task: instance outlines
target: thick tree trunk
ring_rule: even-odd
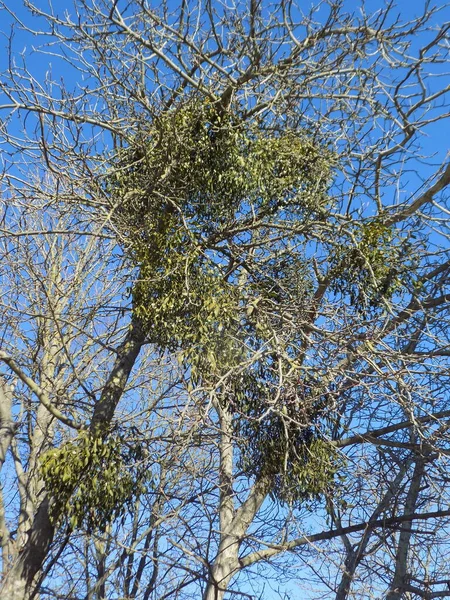
[[[227,536],[223,538],[219,548],[218,556],[213,566],[212,570],[204,596],[204,600],[222,600],[227,589],[230,581],[233,576],[237,571],[239,566],[238,559],[239,542],[233,535],[233,538]]]
[[[118,349],[117,358],[107,381],[102,391],[100,398],[95,407],[90,426],[91,431],[94,432],[108,428],[113,418],[116,407],[121,398],[126,386],[127,381],[136,361],[142,347],[145,341],[146,336],[140,324],[137,320],[133,319],[125,339]]]
[[[233,496],[233,459],[232,416],[228,409],[217,405],[221,431],[220,454],[220,507],[219,512],[221,537],[217,556],[212,567],[206,591],[203,600],[221,600],[238,565],[239,539],[233,534],[233,523],[235,516],[235,510]]]
[[[217,556],[212,566],[208,584],[204,595],[203,600],[222,600],[232,578],[243,568],[238,558],[240,546],[249,527],[260,508],[270,489],[271,480],[263,477],[255,482],[247,498],[236,511],[227,531],[222,532],[221,539]]]
[[[1,590],[1,600],[27,600],[33,590],[33,581],[40,570],[49,550],[50,545],[53,539],[55,529],[49,517],[49,510],[48,499],[46,496],[39,506],[24,546],[19,551],[18,557],[3,583]]]
[[[234,561],[234,557],[229,556],[228,561],[226,557],[222,557],[222,560],[215,565],[204,596],[204,600],[223,600],[225,593],[226,592],[230,581],[237,569],[238,563]]]

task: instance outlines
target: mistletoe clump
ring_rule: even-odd
[[[104,531],[109,523],[123,514],[130,501],[144,490],[144,478],[135,468],[141,452],[140,448],[127,448],[119,435],[112,435],[101,437],[82,430],[75,439],[65,442],[59,447],[47,451],[41,458],[41,472],[47,490],[53,501],[53,515],[64,514],[71,528],[83,527],[88,531]]]
[[[237,404],[236,408],[235,433],[240,449],[240,467],[246,475],[270,481],[272,498],[282,502],[295,503],[306,499],[317,498],[327,490],[332,483],[335,475],[342,463],[342,459],[332,444],[319,434],[316,424],[323,414],[328,400],[320,394],[316,397],[311,382],[298,382],[281,391],[278,403],[270,405],[270,396],[274,397],[275,393],[265,375],[266,382],[260,377],[245,375],[237,382],[234,394]]]
[[[132,286],[133,310],[150,339],[160,351],[176,351],[193,381],[218,392],[235,416],[235,433],[240,442],[241,464],[247,475],[268,478],[273,482],[273,495],[283,501],[321,493],[334,474],[335,462],[325,443],[316,436],[311,425],[321,410],[314,404],[305,412],[303,400],[291,401],[285,393],[279,406],[268,412],[271,390],[276,387],[277,367],[270,355],[282,352],[288,360],[298,353],[302,334],[299,325],[310,309],[314,285],[313,264],[304,249],[308,234],[327,219],[330,201],[328,193],[334,160],[330,152],[298,131],[270,131],[253,122],[246,122],[237,114],[196,98],[159,116],[144,135],[120,156],[108,183],[113,208],[112,218],[118,231],[123,235],[139,275]]]
[[[383,305],[383,301],[390,300],[401,287],[401,273],[407,270],[405,263],[411,258],[407,256],[408,245],[395,238],[395,229],[380,219],[372,219],[358,225],[349,237],[346,244],[341,244],[340,250],[335,253],[334,265],[332,269],[333,279],[332,286],[334,291],[348,295],[352,304],[360,311],[364,311],[370,308],[375,309]]]
[[[193,100],[157,118],[147,135],[136,141],[136,146],[125,151],[108,183],[114,206],[113,218],[120,231],[126,236],[132,257],[140,272],[133,288],[134,311],[148,331],[149,339],[162,349],[188,349],[195,345],[202,352],[213,345],[219,331],[232,331],[234,336],[240,328],[247,304],[252,301],[237,271],[241,269],[234,248],[246,238],[260,236],[262,250],[273,251],[268,234],[271,228],[285,223],[291,228],[300,222],[305,227],[308,222],[324,214],[330,175],[331,155],[297,132],[268,133],[228,112],[219,110],[212,104]]]

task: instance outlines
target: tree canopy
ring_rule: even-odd
[[[333,0],[316,2],[308,9],[292,2],[163,2],[157,9],[144,0],[79,0],[59,6],[26,0],[21,8],[0,1],[9,53],[0,78],[2,165],[0,459],[3,492],[0,498],[1,595],[7,600],[56,599],[284,598],[301,593],[304,598],[429,598],[449,596],[447,559],[450,519],[448,485],[450,247],[448,226],[450,169],[440,136],[448,117],[448,8],[425,3],[417,17],[390,3],[371,11],[363,2],[355,9]],[[21,49],[32,38],[32,51]]]

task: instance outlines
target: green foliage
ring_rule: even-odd
[[[312,142],[303,133],[264,131],[257,124],[244,122],[235,114],[222,112],[212,105],[197,99],[162,115],[140,139],[120,157],[109,182],[116,225],[127,238],[131,256],[140,271],[133,288],[133,309],[148,333],[149,339],[161,350],[178,351],[181,362],[187,366],[194,382],[221,384],[222,400],[234,408],[236,437],[241,441],[241,465],[248,475],[269,476],[274,482],[273,493],[280,501],[320,494],[333,477],[336,459],[325,443],[314,435],[311,423],[321,410],[317,403],[305,410],[305,399],[284,391],[279,404],[288,412],[266,411],[276,390],[278,367],[270,352],[283,354],[285,362],[299,352],[301,333],[293,324],[301,322],[310,305],[313,290],[311,261],[306,258],[303,243],[307,230],[326,220],[330,200],[327,193],[334,159],[326,149]],[[240,372],[242,376],[233,376],[234,385],[224,375]]]
[[[95,436],[84,430],[74,439],[64,443],[61,447],[49,450],[41,457],[41,471],[47,491],[54,502],[54,516],[61,513],[73,529],[84,526],[88,531],[98,530],[104,531],[107,525],[116,518],[124,513],[126,507],[131,500],[142,492],[144,488],[143,478],[136,470],[136,461],[140,456],[140,449],[126,448],[118,435],[111,435],[106,438]]]
[[[217,232],[234,222],[240,211],[247,212],[250,205],[253,211],[265,210],[273,212],[282,207],[316,213],[322,211],[328,200],[326,193],[329,182],[331,155],[296,132],[284,132],[277,135],[259,131],[257,126],[241,121],[237,115],[219,112],[209,104],[194,100],[158,118],[145,137],[136,141],[136,145],[124,152],[110,179],[111,191],[119,204],[114,217],[120,220],[146,243],[151,243],[155,233],[168,231],[175,222],[195,237],[210,232]]]
[[[332,271],[334,276],[333,287],[335,291],[349,295],[352,303],[360,310],[364,310],[369,307],[376,308],[381,304],[383,299],[389,300],[400,286],[399,274],[403,267],[404,260],[403,256],[404,248],[395,239],[395,230],[378,219],[374,219],[358,225],[351,237],[341,244],[340,252],[335,253],[334,264]]]
[[[240,446],[240,467],[248,476],[267,477],[272,481],[271,496],[278,501],[293,503],[320,496],[332,483],[336,472],[342,464],[342,459],[331,444],[319,436],[315,424],[321,417],[327,405],[327,398],[321,395],[315,398],[312,383],[299,383],[283,390],[277,403],[271,405],[267,395],[275,393],[270,388],[270,382],[262,383],[261,378],[253,377],[251,382],[248,374],[237,380],[234,394],[236,405],[235,434]]]
[[[173,350],[177,348],[189,349],[195,346],[198,350],[213,346],[223,330],[231,326],[238,301],[235,288],[219,277],[212,266],[205,265],[198,253],[193,251],[188,256],[178,253],[169,254],[163,268],[157,269],[152,254],[154,250],[150,247],[141,246],[134,254],[141,264],[140,277],[133,288],[135,313],[148,328],[150,339],[160,348]]]
[[[324,213],[328,199],[326,192],[329,182],[331,158],[329,153],[313,144],[304,136],[291,132],[270,135],[230,114],[220,114],[213,106],[196,100],[160,117],[145,139],[136,140],[136,147],[125,152],[109,183],[116,210],[114,216],[118,225],[128,235],[133,259],[140,269],[140,276],[133,289],[134,310],[148,330],[150,339],[162,349],[182,348],[188,355],[194,346],[203,355],[207,347],[211,350],[218,333],[223,330],[235,332],[250,301],[249,292],[236,276],[226,277],[227,264],[232,262],[229,249],[236,235],[267,236],[267,229],[278,223],[304,223]]]

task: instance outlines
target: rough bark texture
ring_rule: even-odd
[[[32,526],[28,534],[28,538],[24,546],[20,551],[15,563],[4,582],[1,592],[1,596],[2,600],[27,600],[30,596],[33,590],[33,582],[36,575],[40,570],[46,557],[54,535],[55,528],[49,517],[49,503],[48,498],[46,495],[40,504],[35,517]]]
[[[104,387],[99,401],[95,407],[93,416],[90,427],[92,431],[108,427],[113,417],[117,405],[123,393],[130,374],[145,340],[145,334],[137,321],[133,320],[128,331],[126,338],[119,348],[117,354],[117,358],[107,382]]]

